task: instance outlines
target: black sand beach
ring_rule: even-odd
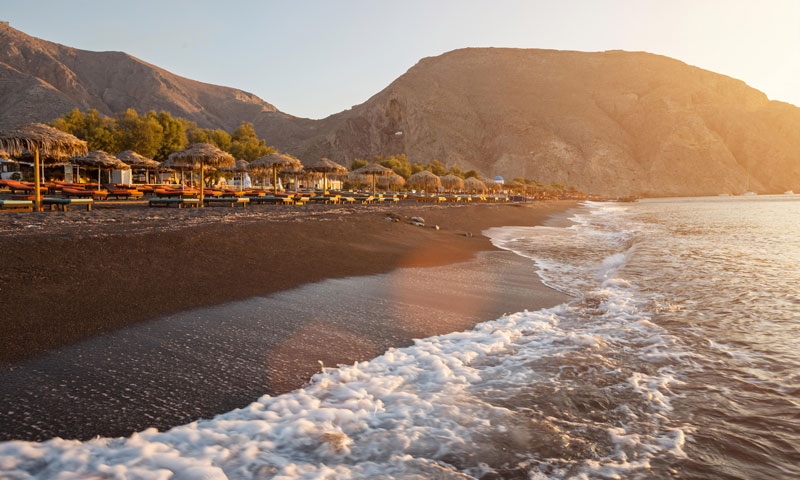
[[[40,216],[41,225],[6,235],[0,241],[17,264],[3,271],[3,291],[16,315],[4,316],[4,327],[14,335],[4,337],[3,356],[7,363],[0,370],[0,405],[1,439],[43,440],[55,436],[78,438],[125,435],[148,427],[167,428],[246,405],[264,394],[279,394],[302,386],[321,367],[370,359],[390,348],[410,345],[413,339],[467,329],[504,313],[545,307],[565,301],[564,296],[540,284],[529,261],[496,249],[479,232],[494,225],[535,225],[574,205],[574,201],[521,205],[492,205],[380,208],[351,211],[339,208],[308,209],[286,220],[269,217],[286,213],[282,208],[249,212],[236,223],[207,221],[221,212],[199,212],[164,220],[150,219],[154,231],[141,232],[112,218],[133,214],[122,210],[103,216],[76,215],[76,222],[45,225],[55,217]],[[429,225],[440,224],[440,230],[384,221],[387,211],[403,216],[423,215]]]

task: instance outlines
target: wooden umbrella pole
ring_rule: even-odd
[[[204,206],[204,162],[201,162],[201,170],[200,191],[200,207],[203,208]]]
[[[35,183],[35,201],[36,211],[42,211],[41,198],[40,181],[39,166],[40,160],[39,153],[39,149],[36,147],[34,156]]]
[[[102,168],[98,167],[98,181],[97,188],[98,192],[100,190],[101,176],[101,169]]]
[[[277,196],[277,167],[275,166],[273,166],[273,179],[274,195]]]

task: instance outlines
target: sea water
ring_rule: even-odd
[[[531,259],[531,271],[552,287],[572,296],[572,301],[547,310],[518,312],[477,326],[473,330],[424,339],[407,348],[390,350],[374,360],[323,370],[305,388],[277,397],[266,396],[245,408],[162,432],[147,430],[131,437],[85,441],[7,442],[0,445],[0,478],[281,478],[580,478],[800,479],[800,200],[793,196],[766,197],[650,200],[631,204],[588,203],[571,213],[570,222],[530,228],[503,227],[484,232],[497,246]]]

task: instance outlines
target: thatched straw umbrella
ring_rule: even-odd
[[[0,149],[0,159],[10,160],[10,156],[6,150],[2,149]]]
[[[188,168],[191,170],[195,167],[191,166],[188,166],[184,163],[176,161],[178,160],[168,158],[160,163],[159,170],[162,171],[180,171],[180,180],[181,188],[183,189],[185,185],[184,170]]]
[[[370,178],[366,175],[361,174],[352,172],[346,173],[348,174],[343,175],[346,181],[354,185],[360,186],[365,185],[370,185]]]
[[[146,177],[146,183],[150,184],[149,175],[150,170],[158,170],[161,164],[153,159],[147,158],[131,150],[127,150],[117,154],[116,157],[127,165],[129,165],[132,170],[139,171],[145,171]]]
[[[168,158],[177,165],[184,165],[196,168],[198,165],[200,168],[200,207],[204,207],[204,172],[206,166],[217,168],[231,167],[235,165],[235,160],[233,156],[211,144],[205,143],[195,143],[182,150],[171,153]]]
[[[383,176],[377,179],[378,184],[383,188],[389,190],[393,187],[402,187],[406,183],[405,179],[401,176],[395,173],[391,174],[393,175]]]
[[[512,180],[512,181],[504,183],[504,187],[510,191],[520,190],[524,190],[525,187],[526,186],[518,182]]]
[[[323,191],[327,191],[327,174],[342,174],[347,172],[347,168],[326,158],[320,158],[320,159],[305,166],[304,165],[304,170],[308,172],[315,172],[323,174]]]
[[[40,153],[53,160],[59,160],[73,155],[88,152],[87,143],[67,133],[39,123],[33,123],[27,125],[0,131],[0,148],[7,151],[9,155],[16,156],[21,154],[25,151],[33,152],[34,160],[35,184],[35,204],[37,211],[41,211],[41,191],[39,166],[40,162]]]
[[[464,180],[464,187],[467,191],[472,192],[483,192],[487,190],[487,186],[481,181],[475,177],[470,177]]]
[[[429,185],[430,185],[437,189],[441,188],[442,184],[440,177],[427,170],[423,170],[412,175],[408,178],[407,184],[415,188],[424,188],[427,193],[429,190]]]
[[[297,169],[302,168],[302,163],[297,159],[285,154],[273,153],[261,157],[251,162],[248,167],[248,170],[257,174],[263,175],[271,170],[273,174],[273,179],[274,193],[277,194],[277,172],[279,169],[289,167]]]
[[[500,190],[501,189],[501,185],[499,183],[492,179],[487,178],[483,183],[485,184],[487,190],[489,191],[496,192]]]
[[[305,175],[305,172],[303,168],[289,167],[291,168],[285,168],[279,171],[278,170],[278,174],[285,177],[291,175],[293,179],[293,184],[295,191],[297,191],[299,183],[297,178]],[[290,183],[287,180],[286,184]]]
[[[85,154],[77,155],[70,158],[69,162],[76,165],[92,167],[98,169],[98,179],[97,190],[100,190],[101,178],[101,173],[102,169],[108,169],[110,174],[110,170],[127,170],[131,168],[128,165],[116,157],[103,151],[98,150],[89,152]]]
[[[372,180],[372,193],[375,194],[375,180],[376,176],[388,176],[395,172],[390,169],[378,164],[368,164],[352,172],[354,173],[371,176]]]
[[[441,177],[441,182],[443,186],[447,189],[452,190],[460,190],[464,188],[464,180],[458,176],[451,174],[449,174]]]
[[[240,174],[240,191],[243,190],[244,177],[244,173],[248,171],[249,162],[241,159],[235,162],[234,166],[222,169],[229,172],[236,173]]]

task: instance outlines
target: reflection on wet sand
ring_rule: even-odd
[[[117,436],[152,427],[163,429],[247,405],[263,394],[280,394],[302,386],[320,367],[369,360],[389,348],[410,345],[413,339],[468,329],[478,322],[495,319],[506,312],[533,310],[565,301],[565,297],[540,284],[529,261],[507,252],[483,252],[473,261],[432,268],[403,268],[387,274],[327,280],[276,294],[177,314],[100,336],[0,370],[0,403],[15,407],[0,413],[3,439],[45,440],[54,436],[85,439],[96,435]],[[425,251],[415,251],[406,264],[417,265]]]

